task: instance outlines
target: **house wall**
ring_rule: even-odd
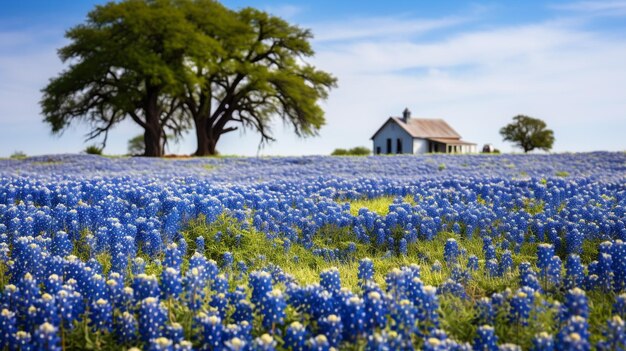
[[[413,141],[413,153],[416,154],[423,154],[428,153],[428,140],[419,138],[415,138]]]
[[[387,139],[391,138],[391,154],[397,154],[397,140],[400,139],[402,143],[402,148],[401,153],[413,154],[413,139],[404,129],[394,122],[388,121],[373,139],[373,154],[377,154],[377,148],[380,147],[380,154],[387,154]]]

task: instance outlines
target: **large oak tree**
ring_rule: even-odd
[[[50,124],[53,132],[59,133],[76,120],[88,121],[92,127],[88,140],[104,134],[104,144],[110,129],[125,118],[130,118],[144,129],[145,156],[161,156],[168,135],[180,136],[191,123],[195,127],[198,146],[195,155],[212,155],[217,153],[216,146],[221,136],[240,127],[257,131],[261,137],[261,143],[274,140],[270,128],[273,116],[291,124],[298,136],[314,136],[324,123],[324,114],[318,102],[326,98],[329,91],[336,83],[335,78],[305,62],[314,54],[309,42],[312,37],[310,31],[294,26],[279,18],[251,8],[233,11],[212,0],[127,0],[99,6],[89,14],[87,22],[68,31],[66,36],[72,42],[60,50],[60,56],[70,67],[48,83],[41,103],[46,122]]]
[[[59,56],[69,66],[59,76],[52,79],[44,89],[41,103],[43,114],[53,133],[60,133],[75,121],[86,121],[91,127],[87,140],[103,136],[103,146],[111,128],[126,118],[130,118],[144,129],[145,156],[161,156],[166,142],[166,129],[177,136],[186,129],[188,122],[183,112],[181,102],[177,98],[193,78],[188,71],[186,57],[195,49],[207,51],[210,44],[203,41],[207,38],[200,34],[171,0],[130,0],[117,3],[113,2],[97,7],[88,14],[87,21],[70,29],[66,34],[71,43],[59,50]]]
[[[219,42],[218,56],[192,58],[194,72],[199,83],[188,86],[184,103],[194,122],[197,140],[196,156],[217,154],[216,146],[222,135],[236,130],[240,127],[258,132],[262,143],[274,140],[271,131],[272,118],[278,116],[285,122],[291,125],[298,136],[313,136],[325,122],[324,113],[317,102],[326,98],[330,89],[336,85],[336,79],[329,74],[307,63],[306,59],[314,54],[310,44],[311,32],[288,23],[280,18],[252,8],[246,8],[234,13],[212,0],[200,0],[186,3],[186,12],[190,20],[207,36]]]

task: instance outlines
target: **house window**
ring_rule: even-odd
[[[399,137],[397,140],[396,150],[397,149],[396,153],[399,154],[401,154],[403,152],[402,147],[402,141]]]
[[[381,147],[379,146],[377,147],[376,148],[376,154],[381,154]]]
[[[391,138],[387,138],[387,154],[391,154],[392,152],[392,140]]]

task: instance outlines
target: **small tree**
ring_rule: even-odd
[[[546,123],[542,120],[523,115],[518,115],[513,118],[513,122],[500,129],[500,133],[503,137],[504,141],[510,141],[524,150],[525,154],[526,153],[535,149],[541,149],[547,151],[551,149],[555,139],[554,138],[553,131],[547,128]]]

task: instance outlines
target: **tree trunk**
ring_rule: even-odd
[[[154,131],[154,128],[146,128],[144,132],[144,137],[145,149],[144,156],[155,157],[159,157],[163,156],[163,153],[161,145],[160,135]]]
[[[158,98],[160,90],[158,87],[148,84],[146,85],[147,97],[145,101],[144,111],[146,120],[145,123],[144,133],[145,151],[144,155],[151,157],[159,157],[163,156],[163,147],[162,142],[164,130],[160,120],[161,111],[158,102]]]
[[[194,155],[197,156],[206,156],[210,155],[209,152],[209,142],[208,137],[206,131],[206,121],[204,118],[198,117],[194,119],[195,128],[197,143],[197,149]]]
[[[217,151],[216,147],[219,136],[219,132],[215,137],[216,133],[208,124],[206,118],[198,118],[194,119],[197,142],[197,149],[194,155],[197,156],[213,156],[217,155]]]

